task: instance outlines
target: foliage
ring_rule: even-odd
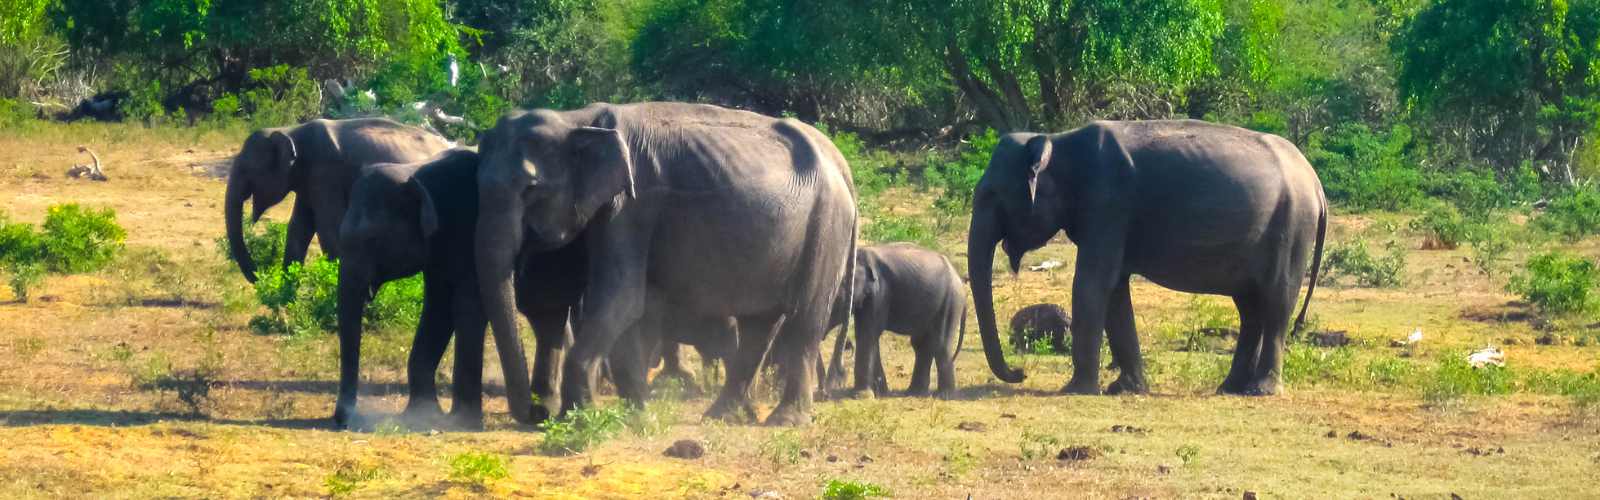
[[[1509,393],[1513,388],[1513,375],[1509,368],[1492,365],[1476,368],[1467,363],[1465,353],[1448,353],[1442,357],[1431,378],[1425,384],[1423,390],[1424,399],[1432,404],[1438,405],[1447,404],[1469,395],[1496,395]]]
[[[496,453],[467,451],[453,455],[449,459],[449,477],[451,481],[481,488],[495,481],[509,477],[506,458]]]
[[[340,497],[348,495],[361,487],[361,484],[390,476],[388,471],[380,466],[365,467],[351,462],[343,462],[330,474],[324,480],[324,486],[328,491],[329,497]]]
[[[1512,277],[1507,289],[1520,295],[1544,313],[1559,316],[1587,315],[1600,309],[1600,295],[1595,288],[1600,282],[1600,269],[1588,258],[1559,251],[1554,251],[1533,256],[1529,258],[1522,273]]]
[[[628,418],[629,410],[621,404],[602,407],[594,406],[569,411],[565,416],[544,424],[545,436],[538,446],[542,453],[555,456],[581,453],[614,437],[623,430]]]
[[[1307,158],[1314,165],[1329,198],[1353,210],[1396,210],[1414,207],[1423,197],[1423,175],[1413,158],[1414,142],[1409,127],[1396,126],[1386,132],[1375,132],[1359,122],[1339,126],[1326,133],[1320,132],[1311,135],[1306,151]]]
[[[988,165],[991,153],[999,141],[997,133],[992,128],[981,134],[972,136],[968,143],[963,146],[954,161],[936,163],[928,168],[928,184],[939,191],[939,195],[934,202],[934,207],[942,216],[965,218],[971,213],[972,200],[977,184]]]
[[[1052,435],[1024,430],[1020,444],[1020,455],[1023,460],[1028,461],[1053,457],[1062,444],[1060,439]]]
[[[114,210],[108,208],[99,210],[85,209],[76,204],[50,206],[42,226],[43,234],[41,238],[44,265],[51,272],[62,274],[82,273],[96,271],[108,264],[124,247],[126,233],[116,222]]]
[[[247,115],[255,128],[291,125],[319,116],[321,112],[321,93],[304,68],[293,68],[281,64],[275,66],[253,69],[248,72],[248,83],[238,95],[228,94],[214,102],[214,112],[225,115],[229,110]]]
[[[1600,189],[1585,186],[1565,190],[1552,198],[1542,214],[1533,220],[1535,226],[1546,231],[1564,236],[1570,241],[1575,241],[1585,236],[1600,233]]]
[[[295,263],[284,269],[275,264],[258,269],[255,290],[257,301],[268,309],[268,314],[251,317],[250,326],[259,333],[281,333],[304,334],[336,331],[338,327],[338,291],[339,265],[337,261],[314,257],[303,264]],[[367,328],[402,330],[413,328],[419,316],[423,292],[422,276],[418,275],[384,283],[367,305],[363,321]]]
[[[1181,460],[1184,465],[1189,465],[1198,459],[1200,451],[1198,446],[1191,444],[1184,444],[1175,450],[1175,455]]]
[[[1405,260],[1405,251],[1397,246],[1391,248],[1389,254],[1381,257],[1373,256],[1364,240],[1357,240],[1352,243],[1332,246],[1326,253],[1323,273],[1325,282],[1332,283],[1345,276],[1353,278],[1357,286],[1372,287],[1396,287],[1402,283]]]
[[[897,215],[886,212],[878,212],[867,220],[862,229],[862,238],[875,243],[910,242],[926,248],[933,248],[937,246],[935,231],[930,225],[923,223],[918,217]]]
[[[7,271],[10,275],[7,283],[17,301],[26,302],[30,299],[30,291],[43,281],[44,269],[39,264],[28,263],[8,267]]]
[[[869,498],[890,496],[888,490],[878,485],[869,482],[848,480],[830,479],[825,485],[821,498],[825,500],[860,500]]]
[[[1308,382],[1312,384],[1342,382],[1350,379],[1354,353],[1347,347],[1323,348],[1306,345],[1297,345],[1288,347],[1283,362],[1283,380],[1287,383]]]
[[[1455,249],[1463,242],[1468,240],[1473,229],[1462,216],[1455,206],[1447,203],[1435,203],[1420,217],[1412,220],[1410,224],[1411,228],[1422,233],[1425,239],[1424,247],[1430,249]]]
[[[279,266],[283,259],[287,236],[287,224],[268,220],[251,225],[248,215],[244,215],[242,235],[247,248],[257,269]],[[227,238],[223,236],[215,239],[215,246],[219,254],[225,258],[232,259]]]

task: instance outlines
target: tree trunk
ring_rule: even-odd
[[[953,34],[947,38],[945,55],[946,69],[956,84],[973,102],[983,120],[996,130],[1003,133],[1017,130],[1018,125],[998,93],[976,78],[965,56]]]

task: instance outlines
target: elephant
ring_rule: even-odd
[[[495,339],[513,338],[511,265],[526,241],[543,250],[580,240],[589,251],[588,283],[562,379],[562,412],[590,404],[597,362],[614,347],[641,344],[617,339],[636,336],[645,312],[662,309],[684,318],[738,318],[738,337],[719,341],[736,349],[727,366],[727,380],[706,416],[719,419],[756,419],[749,388],[770,350],[783,370],[782,400],[765,421],[774,425],[808,423],[814,384],[812,367],[838,286],[853,266],[856,226],[855,191],[845,158],[821,132],[800,122],[701,104],[655,102],[618,105],[599,103],[569,111],[538,110],[509,112],[481,137],[480,208],[476,239],[478,274]],[[644,395],[618,389],[627,400],[638,403]],[[633,368],[643,363],[612,363]]]
[[[878,346],[880,334],[886,330],[909,335],[915,355],[915,362],[907,394],[913,396],[929,396],[930,372],[935,365],[938,370],[938,397],[951,397],[956,389],[954,362],[960,348],[965,326],[967,299],[960,275],[942,254],[908,243],[891,243],[858,249],[855,261],[856,267],[852,283],[854,304],[844,303],[842,292],[834,307],[830,328],[843,326],[847,309],[854,309],[856,343],[854,392],[870,391],[887,394],[888,390]],[[845,338],[842,330],[836,341],[831,369],[839,373]]]
[[[425,160],[451,147],[444,138],[388,119],[365,118],[345,120],[312,120],[297,126],[257,130],[248,136],[230,168],[225,197],[225,213],[228,243],[231,255],[246,279],[252,283],[256,281],[255,264],[243,239],[243,202],[253,200],[252,222],[291,193],[296,192],[296,200],[288,224],[283,265],[304,261],[313,233],[318,237],[323,252],[332,258],[340,256],[339,233],[350,193],[362,167],[376,163],[405,163]]]
[[[1038,340],[1048,338],[1050,342],[1052,352],[1058,354],[1070,354],[1070,349],[1065,342],[1065,336],[1071,324],[1071,318],[1060,305],[1044,303],[1031,305],[1018,310],[1013,316],[1010,322],[1011,347],[1019,352],[1031,352],[1033,344]]]
[[[409,400],[405,414],[429,420],[440,414],[434,375],[453,333],[456,339],[453,392],[455,401],[448,420],[457,427],[482,428],[482,363],[486,321],[477,283],[473,234],[477,222],[479,154],[459,147],[417,164],[376,164],[367,168],[352,189],[350,208],[341,228],[341,240],[346,245],[339,276],[339,313],[341,365],[340,391],[334,418],[337,427],[346,427],[356,408],[362,314],[371,296],[382,283],[423,272],[424,303],[408,365]],[[586,260],[582,246],[571,245],[548,252],[526,252],[516,271],[517,307],[533,327],[537,344],[536,364],[532,375],[540,404],[530,408],[525,399],[510,398],[511,413],[520,422],[537,422],[550,414],[560,400],[554,390],[565,345],[570,343],[569,314],[581,297]],[[497,344],[503,358],[509,352],[521,353],[521,342]],[[521,368],[506,379],[522,377]],[[503,362],[504,370],[516,365]]]
[[[970,284],[988,365],[1003,382],[1020,383],[1026,374],[1008,367],[996,331],[992,291],[994,248],[998,243],[1007,254],[1014,274],[1026,252],[1042,247],[1061,231],[1079,250],[1071,294],[1073,376],[1061,391],[1071,394],[1100,394],[1098,365],[1102,332],[1108,332],[1112,355],[1121,372],[1105,393],[1148,393],[1129,291],[1129,277],[1135,273],[1174,291],[1231,296],[1243,325],[1230,370],[1218,391],[1227,394],[1270,395],[1280,390],[1284,339],[1309,259],[1311,279],[1295,328],[1303,326],[1321,262],[1327,223],[1327,201],[1316,173],[1293,143],[1274,135],[1195,120],[1166,121],[1100,121],[1060,134],[1010,133],[1000,139],[975,189],[968,241]]]

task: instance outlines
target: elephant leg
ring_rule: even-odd
[[[453,402],[450,417],[456,427],[466,429],[481,429],[483,425],[483,366],[487,321],[476,293],[471,291],[470,298],[457,297],[454,322],[456,335],[452,387]]]
[[[882,328],[874,321],[869,321],[864,323],[858,322],[856,332],[855,372],[852,392],[860,393],[864,391],[871,391],[875,383],[879,342],[882,334]],[[870,396],[874,394],[865,394]]]
[[[287,225],[283,264],[284,268],[294,263],[303,263],[306,257],[311,240],[315,232],[315,215],[309,204],[297,198]]]
[[[561,391],[561,414],[590,404],[593,398],[594,376],[601,361],[625,333],[631,333],[645,311],[645,272],[640,263],[645,262],[641,251],[603,257],[591,256],[590,269],[604,269],[605,273],[591,273],[590,285],[581,305],[580,319],[574,334],[575,339],[562,370]],[[636,248],[644,245],[617,245],[622,248]]]
[[[654,342],[643,337],[638,330],[642,327],[636,323],[628,333],[628,339],[614,344],[608,357],[612,373],[612,380],[617,389],[617,394],[631,405],[642,408],[649,396],[648,371],[644,360],[649,352],[655,349]]]
[[[955,395],[956,383],[954,362],[956,346],[959,342],[962,321],[965,314],[965,307],[954,309],[946,319],[945,323],[938,335],[933,336],[936,341],[931,346],[931,354],[937,366],[938,372],[938,381],[937,396],[941,398],[950,398]]]
[[[333,203],[334,209],[313,210],[315,230],[321,248],[325,256],[329,258],[336,258],[340,257],[339,234],[345,208],[347,205],[342,198]]]
[[[438,400],[435,374],[451,339],[454,304],[446,288],[432,281],[425,283],[423,307],[407,364],[407,374],[409,394],[408,403],[404,411],[407,417],[425,421],[433,419],[442,414]]]
[[[1233,297],[1234,302],[1240,314],[1240,330],[1230,370],[1217,392],[1221,394],[1244,394],[1248,383],[1253,376],[1262,343],[1262,315],[1263,305],[1258,294],[1252,293]]]
[[[924,397],[929,395],[934,358],[933,347],[935,335],[930,333],[925,333],[913,338],[912,346],[915,354],[915,358],[910,383],[907,390],[907,396]],[[881,370],[881,361],[879,365]]]
[[[1100,352],[1111,294],[1121,276],[1122,252],[1120,244],[1112,245],[1101,243],[1096,245],[1081,245],[1075,271],[1072,298],[1072,316],[1074,320],[1071,325],[1073,369],[1073,376],[1061,392],[1069,394],[1100,394],[1099,380]]]
[[[757,419],[756,408],[750,394],[751,387],[778,330],[786,321],[782,314],[739,317],[739,337],[737,350],[731,358],[725,359],[726,379],[717,399],[706,413],[706,418],[728,421],[753,422]]]
[[[353,263],[340,269],[338,308],[340,370],[339,390],[334,413],[335,428],[346,429],[356,415],[360,370],[360,349],[363,330],[362,322],[370,291],[371,272]]]
[[[531,375],[532,391],[536,401],[532,409],[532,423],[539,423],[548,419],[559,411],[561,398],[557,389],[561,383],[563,355],[572,335],[568,318],[569,307],[563,307],[533,311],[525,314],[533,329],[536,340],[536,347]]]
[[[1243,392],[1248,395],[1273,395],[1278,393],[1281,385],[1282,359],[1287,333],[1294,309],[1298,287],[1296,286],[1280,285],[1269,289],[1273,290],[1265,301],[1260,328],[1261,333],[1260,350],[1251,378]]]
[[[831,313],[832,296],[815,302],[805,305],[783,324],[774,343],[778,349],[780,376],[785,380],[780,402],[765,421],[767,425],[780,426],[803,425],[809,423],[814,391],[820,381],[815,379],[813,365],[820,356],[820,343]]]
[[[1119,394],[1123,393],[1144,394],[1149,392],[1148,383],[1145,376],[1131,300],[1131,294],[1128,279],[1125,275],[1111,294],[1106,321],[1106,325],[1113,361],[1117,365],[1120,372],[1119,377],[1107,387],[1106,394]]]
[[[685,393],[692,395],[698,393],[695,375],[682,365],[680,356],[681,344],[668,339],[662,339],[660,346],[661,369],[656,376],[656,380],[676,380]]]

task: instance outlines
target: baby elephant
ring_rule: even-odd
[[[1065,344],[1065,334],[1070,329],[1071,319],[1060,305],[1044,303],[1027,306],[1017,312],[1012,318],[1010,324],[1011,343],[1014,349],[1019,352],[1029,353],[1033,351],[1033,345],[1040,339],[1049,338],[1052,351],[1057,354],[1070,354],[1070,347]]]
[[[929,394],[930,368],[937,362],[938,374],[938,397],[950,397],[955,391],[954,359],[960,348],[966,313],[966,300],[963,283],[953,266],[938,253],[905,242],[860,248],[857,254],[853,296],[856,325],[856,344],[854,391],[888,392],[879,352],[879,337],[884,330],[910,335],[916,358],[908,395],[924,396]],[[839,294],[830,328],[844,324],[844,294]],[[842,333],[836,342],[832,369],[838,373],[844,338]]]

